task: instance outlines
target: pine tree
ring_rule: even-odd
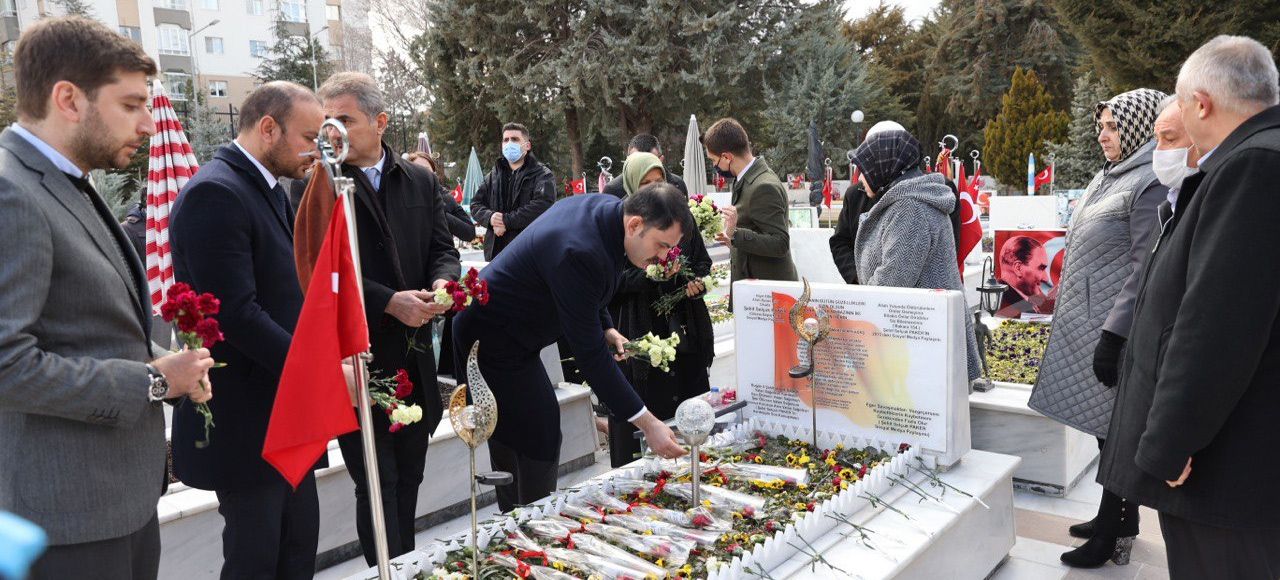
[[[855,49],[868,60],[871,78],[880,79],[889,91],[882,97],[890,100],[889,107],[901,106],[902,110],[885,116],[910,128],[914,126],[915,115],[920,103],[920,87],[924,85],[926,59],[937,46],[931,46],[925,28],[916,29],[907,21],[904,8],[899,5],[891,5],[882,0],[880,4],[861,18],[842,23],[840,29],[842,34],[853,42]]]
[[[1195,49],[1218,34],[1244,35],[1252,37],[1271,49],[1273,55],[1280,59],[1280,3],[1273,0],[1232,0],[1228,2],[1205,2],[1193,0],[1126,0],[1119,2],[1084,2],[1077,0],[1053,0],[1068,27],[1087,49],[1098,72],[1117,93],[1143,87],[1172,92],[1180,65]]]
[[[60,8],[63,14],[68,15],[77,15],[92,19],[97,19],[90,0],[53,0],[52,3]]]
[[[1057,187],[1065,189],[1084,189],[1105,161],[1098,143],[1093,113],[1095,103],[1108,99],[1111,95],[1104,82],[1097,78],[1091,70],[1085,72],[1076,83],[1071,107],[1067,141],[1060,143],[1051,143],[1047,148],[1048,152],[1055,156],[1055,181]]]
[[[926,147],[926,154],[936,154],[936,143],[947,133],[959,137],[961,149],[980,148],[986,158],[982,127],[999,112],[999,97],[1009,89],[1011,76],[1016,68],[1035,71],[1053,98],[1053,106],[1062,110],[1068,106],[1074,64],[1082,52],[1074,38],[1067,33],[1057,11],[1045,3],[1020,0],[943,0],[923,29],[935,36],[937,48],[925,64],[926,77],[921,89],[921,104],[917,112],[916,135]]]
[[[326,49],[319,40],[308,36],[299,36],[293,34],[282,12],[278,11],[273,29],[273,42],[261,63],[251,74],[260,81],[267,82],[280,80],[293,82],[306,87],[313,87],[315,83],[322,81],[332,73],[332,66]]]
[[[1002,110],[996,118],[988,122],[983,131],[985,146],[983,157],[985,167],[1001,184],[1012,187],[1025,182],[1028,153],[1034,153],[1042,164],[1044,159],[1048,142],[1063,141],[1067,136],[1068,118],[1066,114],[1053,108],[1052,99],[1040,83],[1034,71],[1023,71],[1020,67],[1015,69],[1009,90],[1002,99]]]
[[[811,120],[816,122],[828,156],[837,167],[844,163],[844,150],[854,147],[857,140],[848,115],[857,108],[863,110],[867,119],[901,118],[905,110],[897,101],[890,99],[881,79],[870,74],[871,68],[849,39],[829,25],[841,17],[841,6],[836,0],[822,0],[803,12],[782,36],[790,39],[782,48],[794,64],[766,84],[765,101],[769,106],[763,111],[767,140],[758,141],[757,145],[767,147],[766,154],[772,167],[779,172],[801,172],[807,169],[807,129]]]

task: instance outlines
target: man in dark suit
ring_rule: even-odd
[[[471,212],[477,223],[487,228],[483,241],[485,259],[491,261],[526,228],[555,202],[555,183],[551,169],[537,160],[531,151],[530,133],[525,126],[517,123],[507,123],[502,130],[502,155],[497,159],[493,170],[487,174],[473,197]]]
[[[428,320],[446,311],[426,288],[436,289],[459,277],[459,256],[445,222],[445,212],[435,176],[431,172],[400,157],[381,141],[388,124],[384,97],[372,78],[365,73],[341,72],[327,79],[318,92],[327,116],[345,124],[350,153],[341,171],[356,182],[356,216],[364,294],[373,358],[370,371],[388,377],[403,369],[416,386],[408,400],[424,409],[423,419],[391,434],[389,421],[383,413],[374,413],[374,430],[389,552],[393,558],[414,549],[414,521],[419,488],[424,476],[428,443],[444,412],[437,385]],[[337,437],[343,457],[355,485],[357,530],[367,563],[375,565],[376,555],[360,431]]]
[[[627,144],[627,157],[638,152],[647,152],[659,157],[661,160],[665,161],[659,140],[651,134],[638,134]],[[621,199],[626,196],[622,175],[619,175],[606,184],[603,191]],[[680,177],[669,171],[664,171],[666,178],[666,182],[676,187],[688,197],[688,190],[686,185]]]
[[[154,63],[137,44],[92,20],[71,17],[40,20],[24,31],[14,55],[18,121],[0,135],[0,231],[5,232],[4,259],[0,263],[0,467],[0,512],[11,511],[38,524],[48,535],[50,546],[30,570],[33,580],[88,578],[111,580],[155,580],[159,566],[160,542],[156,505],[165,485],[164,419],[160,401],[189,396],[196,401],[208,401],[212,394],[199,384],[214,363],[205,349],[171,354],[153,346],[149,337],[151,309],[143,265],[101,197],[84,177],[90,169],[125,168],[132,154],[156,130],[148,111],[148,76],[156,72]]]
[[[1280,273],[1280,246],[1274,242],[1274,225],[1280,206],[1274,174],[1280,163],[1280,112],[1276,64],[1268,48],[1246,37],[1218,36],[1194,52],[1182,66],[1176,85],[1185,130],[1200,153],[1199,171],[1184,180],[1174,206],[1160,206],[1160,228],[1142,280],[1108,438],[1099,465],[1099,482],[1115,494],[1158,510],[1172,579],[1275,580],[1280,574],[1280,467],[1271,456],[1280,444],[1275,422],[1280,413]],[[1239,276],[1241,263],[1257,264],[1246,283]]]
[[[502,511],[543,498],[555,489],[561,437],[556,397],[538,353],[564,335],[583,377],[610,411],[643,429],[650,448],[665,458],[684,454],[669,428],[648,411],[615,362],[627,340],[615,329],[607,309],[627,260],[641,268],[655,263],[695,227],[684,195],[668,184],[651,184],[622,201],[604,195],[576,196],[559,202],[480,273],[487,282],[490,298],[488,305],[468,308],[454,318],[455,365],[461,369],[473,343],[479,341],[478,363],[498,402],[498,421],[489,445],[492,466],[515,475],[514,483],[496,488]]]
[[[293,213],[277,178],[281,176],[300,178],[317,155],[314,140],[325,117],[317,98],[307,89],[289,82],[270,82],[253,91],[242,104],[237,139],[220,148],[186,185],[172,210],[170,232],[176,278],[199,291],[213,293],[223,301],[218,319],[226,340],[213,348],[214,355],[228,366],[210,372],[224,394],[210,405],[216,422],[205,449],[194,446],[204,435],[203,419],[189,406],[175,409],[172,432],[175,475],[189,486],[216,491],[224,521],[222,579],[310,579],[314,573],[319,517],[314,475],[309,474],[295,489],[260,456],[278,383],[303,301],[295,267],[292,240]]]

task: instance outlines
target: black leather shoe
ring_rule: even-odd
[[[1089,539],[1093,537],[1096,526],[1097,519],[1096,516],[1093,520],[1073,525],[1069,527],[1069,534],[1075,538]]]
[[[1134,537],[1132,536],[1119,538],[1104,538],[1095,536],[1087,542],[1074,550],[1065,553],[1060,556],[1060,560],[1067,565],[1076,568],[1098,568],[1110,561],[1118,565],[1125,565],[1129,564]]]

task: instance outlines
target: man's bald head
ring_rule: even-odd
[[[1154,130],[1157,150],[1163,150],[1193,147],[1193,143],[1186,131],[1183,123],[1180,105],[1176,97],[1170,97],[1168,104],[1158,116],[1154,123]]]

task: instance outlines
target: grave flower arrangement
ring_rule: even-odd
[[[450,281],[444,286],[434,291],[434,300],[437,304],[441,304],[450,307],[451,311],[456,313],[471,305],[473,300],[481,305],[487,304],[489,297],[487,289],[487,282],[478,278],[478,272],[473,266],[458,282]]]
[[[1040,361],[1043,356],[1049,334],[1049,326],[1041,324],[1017,322],[1006,320],[992,330],[992,339],[988,354],[988,362],[991,378],[996,381],[1026,384],[1034,384],[1038,375]]]
[[[867,474],[869,470],[890,459],[889,454],[873,448],[851,449],[840,446],[830,449],[814,449],[809,443],[756,433],[731,445],[706,449],[702,479],[703,505],[690,504],[692,478],[686,461],[649,460],[644,479],[612,479],[612,493],[589,487],[569,496],[557,513],[543,514],[512,526],[481,550],[480,579],[523,578],[558,580],[597,578],[643,580],[704,578],[747,552]],[[417,575],[419,580],[470,580],[470,547],[463,547],[444,554],[443,562]]]
[[[178,344],[183,350],[190,349],[209,348],[224,339],[216,319],[211,317],[219,312],[220,301],[210,293],[196,294],[187,284],[179,282],[171,286],[166,295],[166,300],[160,307],[161,316],[166,321],[174,324]],[[197,412],[203,417],[204,427],[204,439],[195,442],[196,448],[205,448],[209,444],[211,428],[215,426],[212,412],[207,403],[193,403]],[[202,386],[207,390],[208,386],[202,382]]]
[[[674,333],[663,340],[651,332],[639,338],[628,341],[624,346],[624,353],[627,358],[634,358],[648,362],[652,366],[660,369],[664,372],[669,372],[669,363],[675,360],[676,352],[675,347],[679,345],[680,340],[678,335]]]

